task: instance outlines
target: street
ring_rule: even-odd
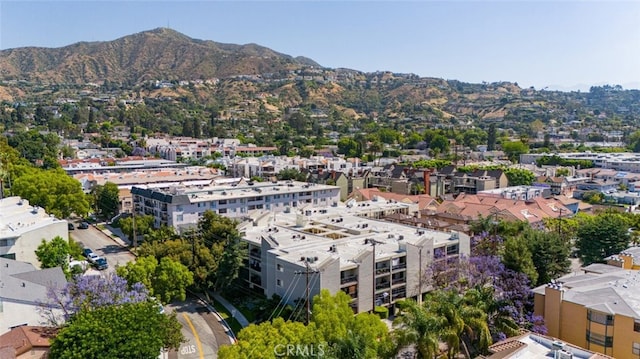
[[[109,265],[107,272],[114,272],[117,265],[125,265],[129,262],[134,260],[135,256],[129,252],[127,248],[122,246],[92,225],[90,225],[88,229],[77,229],[69,231],[70,237],[75,241],[80,243],[86,248],[90,248],[97,254],[106,258]]]
[[[219,345],[223,345],[231,343],[224,326],[220,323],[217,314],[211,312],[198,298],[188,297],[186,301],[173,303],[165,306],[166,312],[175,312],[177,319],[182,325],[182,332],[186,340],[178,350],[163,354],[160,358],[175,359],[216,359]],[[90,248],[97,254],[106,258],[110,266],[106,271],[89,270],[96,273],[115,272],[115,266],[124,265],[129,262],[135,260],[135,256],[131,253],[121,241],[116,241],[90,224],[89,229],[77,229],[69,231],[70,237],[86,248]]]
[[[220,345],[226,345],[231,343],[223,325],[219,321],[219,319],[216,314],[210,312],[208,308],[204,306],[202,302],[197,299],[189,296],[186,301],[173,303],[165,307],[167,311],[171,312],[176,311],[178,320],[182,325],[182,332],[186,340],[177,351],[170,352],[167,359],[213,359],[217,358],[217,352]]]

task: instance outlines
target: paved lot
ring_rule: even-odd
[[[108,272],[114,272],[116,265],[124,265],[129,262],[134,260],[135,256],[129,252],[126,248],[93,226],[91,226],[87,229],[78,229],[76,224],[76,229],[69,231],[71,238],[76,241],[81,243],[85,247],[92,249],[97,254],[106,258],[109,264]]]

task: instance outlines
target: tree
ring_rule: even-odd
[[[129,238],[133,242],[134,237],[134,228],[136,237],[149,234],[153,229],[154,224],[155,220],[153,215],[145,215],[141,216],[135,216],[135,229],[134,226],[134,219],[132,216],[124,218],[120,218],[118,221],[118,224],[125,235],[126,234]]]
[[[491,151],[495,150],[495,146],[497,138],[497,136],[496,125],[493,123],[489,125],[489,128],[487,134],[487,151]]]
[[[167,315],[160,313],[156,303],[152,301],[144,301],[135,303],[126,303],[101,307],[93,310],[85,309],[76,314],[61,329],[51,343],[50,356],[54,358],[125,358],[156,359],[162,349],[177,349],[184,340],[181,331],[181,325],[177,320],[175,314]]]
[[[12,190],[14,194],[26,199],[33,205],[42,207],[49,213],[54,215],[59,218],[67,218],[73,213],[82,216],[86,215],[89,210],[89,204],[79,182],[66,174],[64,170],[60,169],[44,170],[33,168],[23,168],[21,173],[14,181]]]
[[[622,215],[611,212],[606,212],[585,220],[578,228],[576,246],[578,249],[578,255],[584,265],[588,265],[595,262],[602,262],[606,257],[619,253],[628,247],[630,238],[629,229],[629,222]]]
[[[59,236],[57,236],[48,242],[43,238],[35,253],[43,268],[48,268],[61,267],[66,276],[70,275],[68,265],[69,261],[70,247],[69,242]]]
[[[39,309],[50,325],[57,326],[69,319],[82,310],[92,310],[107,306],[148,301],[148,291],[142,283],[135,283],[130,286],[124,278],[113,274],[105,276],[76,276],[62,288],[52,287],[47,287],[47,297],[45,302],[41,303]]]
[[[526,169],[514,168],[507,168],[504,172],[509,181],[509,185],[512,186],[527,185],[531,185],[535,179],[535,174],[531,171]]]
[[[95,187],[94,192],[96,200],[96,207],[99,214],[108,219],[113,218],[119,211],[119,207],[120,203],[119,198],[119,191],[118,187],[115,183],[111,182],[107,182],[102,186],[99,185]]]
[[[149,291],[150,295],[156,296],[163,303],[168,303],[174,300],[184,301],[186,298],[186,288],[192,285],[194,281],[193,275],[188,268],[179,262],[167,257],[161,259],[159,264],[154,256],[139,257],[135,262],[129,262],[126,266],[117,268],[116,271],[118,275],[126,279],[130,283],[142,283]]]
[[[287,321],[281,318],[277,318],[270,322],[265,322],[258,325],[252,324],[240,331],[237,343],[233,345],[220,347],[218,353],[219,359],[250,359],[254,358],[271,359],[275,359],[279,357],[299,357],[295,355],[287,356],[287,349],[288,347],[312,350],[319,356],[323,356],[328,353],[329,347],[317,330],[314,324],[306,326],[303,323]]]
[[[556,232],[548,232],[530,229],[522,233],[523,240],[528,246],[535,269],[537,273],[537,280],[529,276],[532,283],[539,285],[549,283],[551,280],[569,272],[571,264],[569,257],[571,249],[569,243]]]
[[[502,142],[502,149],[510,160],[513,162],[517,162],[521,154],[527,153],[529,150],[529,146],[521,141],[511,141],[507,142]]]
[[[414,344],[419,358],[423,359],[430,358],[435,358],[439,351],[439,323],[435,316],[429,315],[424,308],[412,300],[404,300],[398,302],[399,311],[393,324],[395,329],[393,335],[395,341],[400,349]]]
[[[537,283],[538,277],[539,275],[537,269],[534,265],[531,252],[527,246],[527,243],[523,237],[517,236],[506,238],[504,244],[504,248],[502,252],[502,262],[504,263],[505,267],[514,271],[524,273],[532,283]]]

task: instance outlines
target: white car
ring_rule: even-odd
[[[87,255],[87,260],[91,263],[95,263],[98,258],[100,258],[101,257],[92,252]]]

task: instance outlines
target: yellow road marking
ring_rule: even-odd
[[[194,335],[199,352],[200,359],[204,359],[202,347],[199,337],[192,323],[186,313],[182,313],[190,328]]]

